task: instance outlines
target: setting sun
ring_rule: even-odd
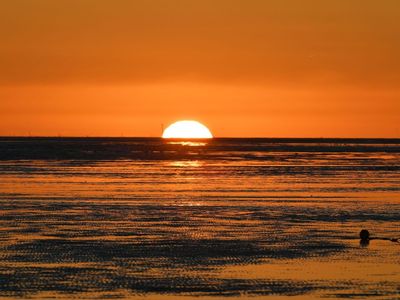
[[[196,121],[179,121],[174,123],[164,130],[162,137],[165,138],[205,138],[205,139],[213,137],[210,131],[207,127],[200,123]]]

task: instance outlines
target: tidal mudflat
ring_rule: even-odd
[[[374,236],[400,238],[400,140],[224,139],[192,142],[168,141],[156,139],[68,139],[0,138],[0,297],[19,298],[108,298],[189,299],[193,297],[215,298],[286,299],[338,298],[359,299],[398,299],[400,292],[400,244],[387,241],[373,240],[367,245],[359,245],[358,232],[366,227]]]

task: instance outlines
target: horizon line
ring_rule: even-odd
[[[354,139],[377,140],[400,140],[400,137],[320,137],[316,136],[292,137],[266,136],[255,136],[251,137],[237,136],[215,136],[211,138],[169,138],[172,140],[178,140],[187,139],[194,140],[231,139],[335,139],[350,140]],[[94,135],[92,136],[84,135],[26,135],[0,135],[0,138],[132,138],[155,139],[167,139],[160,136],[112,136]]]

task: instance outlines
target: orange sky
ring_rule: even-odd
[[[398,0],[274,0],[33,0],[13,0],[0,3],[0,135],[147,136],[161,136],[161,125],[181,119],[196,119],[208,125],[215,136],[276,137],[400,137],[400,4]]]

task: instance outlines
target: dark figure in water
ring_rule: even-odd
[[[361,241],[365,241],[370,239],[370,236],[369,231],[364,229],[365,230],[361,230],[360,235],[360,237]]]
[[[367,247],[369,244],[370,240],[370,236],[369,231],[364,229],[363,231],[362,229],[359,235],[360,237],[360,246],[365,247]]]
[[[400,242],[398,238],[396,239],[392,238],[383,238],[377,237],[371,238],[368,230],[362,229],[364,230],[361,230],[359,235],[360,237],[360,244],[363,248],[364,247],[368,246],[370,241],[373,240],[385,240],[398,243]]]

